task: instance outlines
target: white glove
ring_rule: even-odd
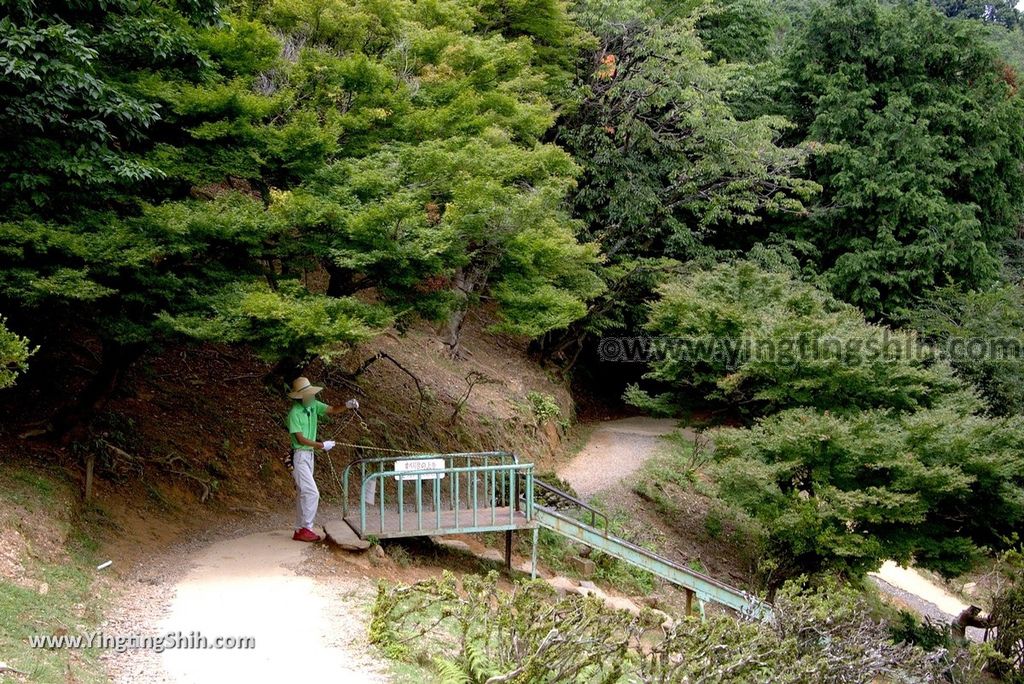
[[[353,398],[346,401],[345,404],[346,407],[352,410],[358,410],[360,406],[358,400]]]
[[[325,440],[323,443],[323,451],[330,451],[336,444],[336,442],[332,440]]]

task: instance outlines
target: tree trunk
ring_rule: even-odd
[[[127,345],[108,341],[103,343],[100,367],[76,400],[55,419],[56,430],[60,443],[65,446],[84,437],[88,424],[96,414],[103,410],[114,391],[119,387],[125,372],[145,352],[145,345],[139,344]]]
[[[308,364],[308,360],[290,356],[281,359],[277,361],[264,378],[264,383],[269,387],[278,390],[283,386],[290,387],[292,381],[296,378],[305,374],[305,369]]]
[[[90,452],[86,457],[85,472],[84,495],[83,497],[85,501],[90,501],[92,497],[93,482],[96,457],[95,453]]]
[[[462,329],[468,310],[469,303],[468,299],[474,288],[474,283],[466,275],[464,269],[459,269],[453,279],[453,284],[456,295],[459,300],[455,307],[449,314],[444,326],[442,340],[448,348],[449,354],[454,358],[459,357],[461,352],[460,347]]]
[[[443,336],[443,340],[448,349],[449,354],[454,358],[459,357],[461,353],[460,345],[461,337],[461,330],[467,314],[467,310],[464,306],[455,310],[450,313],[446,322]]]
[[[362,281],[356,282],[356,273],[349,269],[343,269],[329,264],[324,266],[328,276],[328,282],[325,295],[338,298],[350,296],[361,288],[368,285]]]

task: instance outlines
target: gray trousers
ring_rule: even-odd
[[[319,502],[319,491],[313,476],[314,466],[314,455],[312,450],[296,450],[293,455],[293,477],[297,488],[296,511],[296,529],[306,528],[312,530]]]

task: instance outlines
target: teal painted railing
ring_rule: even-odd
[[[703,602],[710,601],[723,605],[754,619],[767,620],[772,619],[772,609],[768,604],[749,593],[728,585],[702,573],[689,569],[648,550],[559,512],[537,505],[534,510],[534,519],[539,526],[546,528],[657,575],[694,593],[700,602],[703,610]]]
[[[359,534],[383,537],[414,535],[421,531],[427,533],[483,532],[528,526],[533,513],[533,464],[520,463],[514,454],[507,452],[478,452],[473,453],[420,454],[413,456],[378,457],[357,460],[345,468],[343,476],[343,514],[346,519],[358,520]],[[399,461],[425,461],[443,460],[444,468],[398,470]],[[358,511],[349,501],[350,489],[354,489],[359,498]]]

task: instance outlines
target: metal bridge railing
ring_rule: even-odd
[[[714,601],[756,618],[771,619],[771,607],[747,592],[728,585],[611,534],[606,514],[560,489],[534,478],[533,463],[521,463],[512,452],[474,452],[466,453],[424,454],[363,458],[348,465],[343,472],[343,510],[345,519],[358,525],[358,535],[407,536],[422,534],[477,532],[533,528],[532,574],[536,573],[538,525],[644,569],[687,589],[688,602],[695,595],[699,601]],[[557,511],[563,508],[578,509],[579,519]],[[359,497],[357,522],[355,505],[350,505],[352,491]],[[510,534],[506,536],[506,558],[511,558]]]
[[[585,516],[589,515],[591,527],[602,530],[607,537],[610,529],[607,515],[579,499],[539,479],[534,479],[534,488],[554,495],[556,499],[555,508],[559,508],[563,505],[568,504],[577,509]],[[597,524],[600,519],[600,525]]]
[[[476,452],[369,458],[357,460],[345,468],[343,476],[343,515],[355,517],[356,507],[350,504],[350,488],[359,496],[358,519],[360,534],[407,534],[422,530],[429,532],[441,530],[483,531],[517,526],[523,520],[532,521],[534,492],[533,464],[520,464],[516,455],[509,452]]]

